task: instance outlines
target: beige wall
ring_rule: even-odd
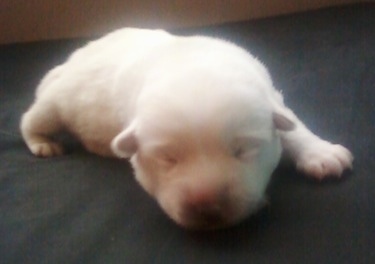
[[[0,43],[6,43],[84,36],[99,35],[112,29],[125,26],[172,28],[212,24],[231,21],[245,20],[317,8],[327,6],[358,2],[358,0],[227,0],[174,0],[81,0],[0,0]]]

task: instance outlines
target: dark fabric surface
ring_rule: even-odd
[[[344,144],[353,151],[355,158],[354,171],[346,175],[341,181],[333,180],[317,183],[296,172],[292,166],[282,165],[275,171],[268,193],[270,206],[240,225],[230,229],[212,232],[189,232],[178,227],[166,217],[155,203],[134,181],[129,163],[118,160],[101,158],[86,152],[70,139],[66,139],[70,150],[66,156],[49,159],[38,159],[29,153],[20,136],[18,126],[20,115],[32,103],[34,90],[39,80],[49,68],[63,61],[69,53],[85,41],[70,40],[0,46],[0,263],[375,263],[375,109],[375,4],[363,4],[316,11],[262,20],[178,31],[182,34],[203,33],[228,39],[250,50],[265,62],[274,78],[275,85],[284,92],[286,102],[312,130],[327,139]]]

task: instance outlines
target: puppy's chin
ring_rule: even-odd
[[[185,228],[193,230],[212,230],[226,228],[237,224],[250,215],[255,213],[266,204],[264,197],[253,197],[250,195],[231,195],[222,191],[212,190],[208,189],[203,193],[197,194],[194,189],[190,190],[184,186],[174,186],[170,189],[164,189],[156,198],[161,207],[170,218],[179,225]]]

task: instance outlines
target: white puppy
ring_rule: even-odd
[[[265,189],[272,173],[279,161],[282,149],[292,158],[299,170],[319,180],[327,176],[340,176],[345,169],[351,167],[352,155],[346,148],[326,142],[310,132],[296,116],[284,104],[281,94],[275,90],[266,68],[248,52],[228,42],[206,37],[177,37],[162,31],[130,29],[116,31],[79,49],[63,64],[51,70],[41,82],[37,90],[35,102],[22,118],[21,127],[22,134],[31,152],[37,156],[48,157],[64,153],[62,146],[51,139],[51,135],[63,129],[75,135],[89,151],[102,155],[129,158],[135,171],[136,178],[146,191],[155,198],[167,214],[180,225],[191,228],[216,228],[236,223],[260,207],[264,200]]]

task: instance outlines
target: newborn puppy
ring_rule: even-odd
[[[36,92],[36,101],[23,116],[21,123],[22,135],[30,151],[36,156],[47,157],[63,154],[63,148],[59,143],[52,140],[51,135],[61,130],[66,130],[76,136],[88,150],[99,155],[129,158],[134,169],[136,178],[141,185],[160,205],[167,215],[180,225],[189,228],[218,228],[236,223],[258,209],[264,202],[264,194],[271,175],[279,161],[282,150],[291,157],[299,170],[314,178],[321,179],[330,176],[340,176],[346,168],[351,168],[352,155],[346,148],[323,140],[309,131],[293,112],[284,105],[282,95],[274,89],[270,76],[265,67],[249,53],[233,44],[221,40],[200,36],[178,37],[159,30],[145,30],[128,28],[113,32],[75,51],[65,63],[54,68],[42,80]]]

